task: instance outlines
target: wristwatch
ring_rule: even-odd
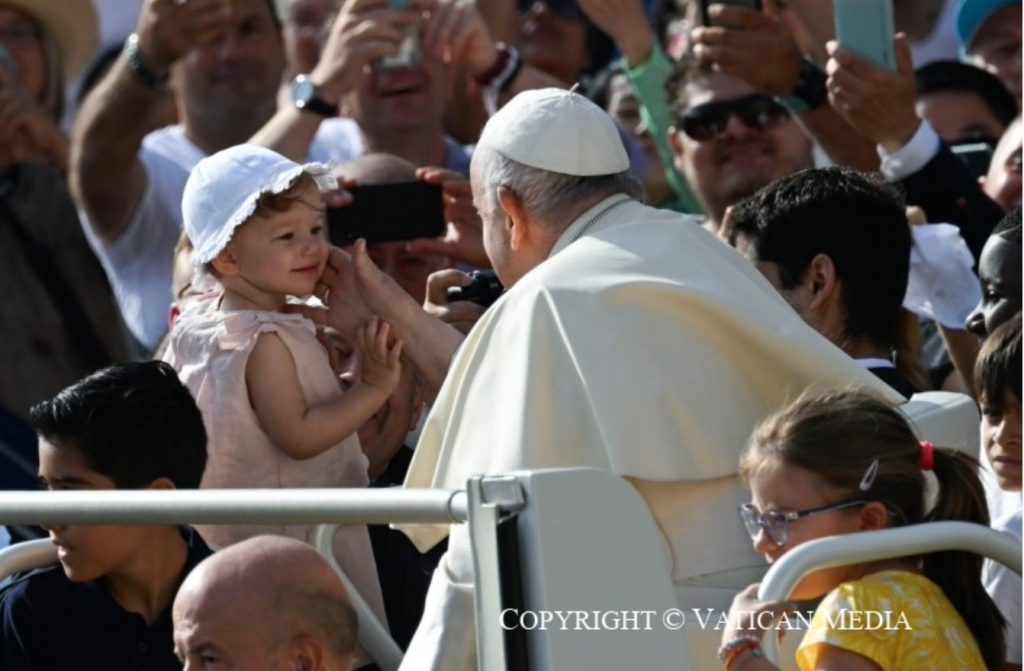
[[[160,89],[166,84],[169,78],[169,72],[156,72],[140,49],[138,34],[133,33],[128,38],[125,44],[124,51],[129,69],[136,80],[148,87],[154,89]]]
[[[792,112],[797,113],[820,108],[827,103],[828,95],[826,84],[827,76],[824,71],[812,61],[805,57],[802,62],[793,91],[788,97],[779,99],[779,102]]]
[[[323,117],[332,117],[337,116],[337,106],[327,102],[319,97],[317,88],[307,75],[299,75],[291,82],[291,95],[293,103],[299,110],[312,112]]]

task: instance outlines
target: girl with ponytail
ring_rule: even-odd
[[[751,489],[752,502],[740,507],[740,515],[757,549],[772,563],[800,543],[828,536],[938,521],[964,521],[988,525],[988,512],[975,461],[965,454],[919,441],[904,416],[880,399],[856,390],[804,396],[757,427],[741,459],[740,473]],[[895,671],[901,670],[960,671],[1000,668],[1003,657],[1002,617],[983,588],[980,577],[983,558],[966,552],[945,552],[823,569],[800,581],[791,598],[806,601],[824,596],[797,653],[800,670]],[[793,608],[792,604],[769,604],[756,601],[756,583],[735,598],[719,655],[726,671],[773,669],[760,653],[761,625],[772,621],[764,612],[780,615]],[[886,627],[873,630],[863,625],[883,617]]]

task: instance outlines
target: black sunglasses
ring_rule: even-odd
[[[699,142],[711,140],[721,134],[725,129],[731,116],[735,115],[744,125],[751,129],[757,130],[773,128],[789,118],[788,110],[769,96],[761,94],[754,94],[730,101],[706,103],[686,110],[677,120],[677,124],[689,138]]]
[[[517,0],[517,8],[519,13],[522,14],[531,10],[532,6],[538,2],[542,2],[555,14],[566,19],[579,20],[584,20],[585,16],[574,0]]]

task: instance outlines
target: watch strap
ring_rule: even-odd
[[[159,72],[155,70],[141,50],[138,35],[134,32],[128,38],[125,44],[124,51],[129,69],[136,80],[147,87],[153,89],[159,89],[165,86],[169,79],[169,72]]]
[[[812,61],[805,57],[802,62],[793,91],[786,97],[778,100],[793,113],[799,113],[820,108],[827,103],[828,97],[826,84],[827,76],[824,71]]]
[[[312,112],[326,118],[335,117],[338,113],[337,106],[330,103],[324,100],[317,95],[317,89],[305,75],[299,75],[293,82],[293,102],[297,108],[303,111],[307,111]],[[294,91],[294,87],[299,84],[308,84],[311,88],[313,94],[300,98],[295,96]]]

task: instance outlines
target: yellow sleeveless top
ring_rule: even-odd
[[[985,670],[982,655],[969,628],[938,585],[921,575],[904,571],[882,571],[851,582],[841,584],[823,599],[797,652],[797,661],[801,671],[812,671],[828,645],[856,653],[874,662],[885,671],[962,671]]]

